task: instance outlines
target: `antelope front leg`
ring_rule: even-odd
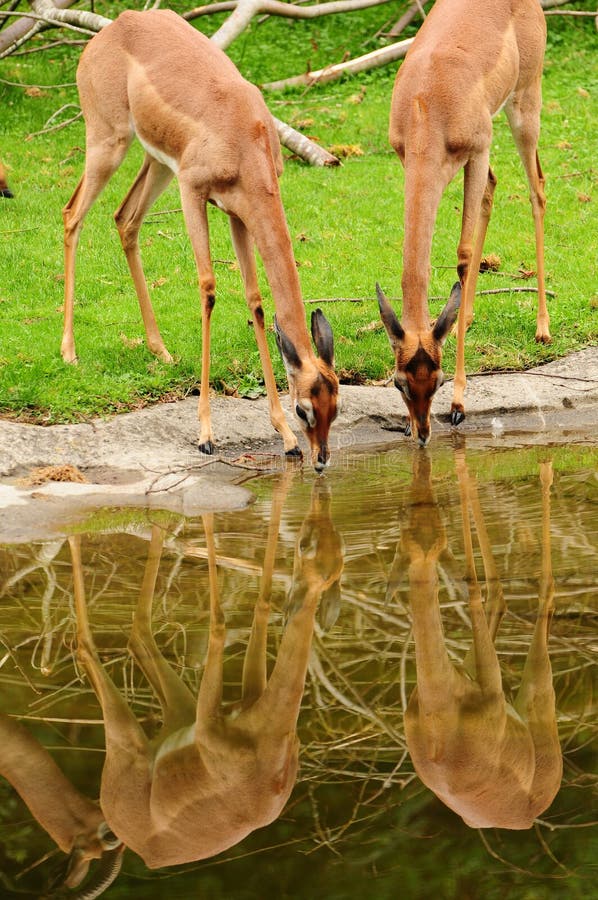
[[[451,424],[456,427],[464,420],[465,416],[463,397],[466,384],[465,363],[465,334],[473,319],[473,306],[481,256],[491,211],[496,180],[488,164],[488,152],[470,161],[465,167],[464,178],[464,203],[461,235],[458,250],[458,274],[463,287],[463,295],[457,324],[457,345],[453,400],[451,406]]]
[[[551,559],[550,508],[550,493],[553,477],[551,461],[540,463],[540,480],[542,488],[542,563],[537,618],[530,647],[525,664],[520,688],[513,705],[527,725],[533,740],[536,758],[536,767],[531,792],[537,803],[538,811],[544,811],[557,793],[561,782],[563,765],[557,725],[556,702],[548,644],[549,631],[554,609],[554,584]]]
[[[88,619],[79,536],[68,537],[72,563],[75,607],[77,627],[77,656],[84,669],[101,704],[104,720],[107,755],[113,745],[117,756],[119,752],[145,757],[147,750],[147,740],[143,731],[120,693],[106,672],[98,656]]]
[[[163,656],[157,644],[152,631],[152,608],[164,542],[164,530],[155,524],[152,529],[146,565],[129,641],[129,649],[158,697],[162,711],[163,723],[158,740],[162,741],[167,735],[193,723],[195,718],[195,699],[189,690]]]
[[[288,424],[281,405],[273,371],[265,333],[262,300],[259,290],[255,260],[253,241],[244,223],[238,217],[230,216],[230,227],[233,244],[240,268],[244,284],[246,299],[251,313],[255,336],[260,356],[269,406],[270,419],[274,429],[282,436],[285,453],[289,456],[302,456],[297,439]]]
[[[206,539],[210,601],[210,616],[208,650],[197,699],[196,712],[196,727],[198,734],[205,735],[214,724],[221,714],[223,683],[222,669],[226,628],[220,601],[214,532],[214,514],[206,514],[202,517]]]
[[[201,303],[202,326],[201,382],[198,409],[200,428],[198,448],[203,454],[212,455],[215,450],[211,422],[209,393],[210,385],[210,332],[211,316],[215,303],[215,280],[212,266],[209,243],[209,231],[206,207],[207,198],[185,180],[179,172],[180,190],[184,217],[194,253],[198,273]]]

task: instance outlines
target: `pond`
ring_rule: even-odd
[[[65,879],[68,849],[77,837],[67,880],[93,883],[99,863],[98,828],[117,874],[106,897],[325,897],[493,898],[596,897],[598,847],[596,678],[598,502],[597,453],[594,446],[470,449],[439,438],[432,452],[411,448],[343,455],[323,477],[292,467],[247,482],[256,500],[244,510],[185,518],[162,510],[101,509],[66,534],[29,544],[0,544],[0,623],[2,896],[41,896]]]

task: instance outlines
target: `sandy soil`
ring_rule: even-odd
[[[156,506],[194,516],[209,509],[241,508],[251,501],[252,493],[241,485],[258,471],[273,469],[282,463],[282,444],[269,423],[266,399],[250,400],[214,396],[212,403],[213,428],[219,456],[211,459],[197,451],[197,404],[195,399],[160,405],[106,419],[77,425],[40,427],[0,420],[0,542],[37,539],[65,528],[95,507],[109,505]],[[470,377],[465,395],[467,418],[457,431],[477,443],[549,443],[578,440],[595,442],[598,422],[598,348],[589,348],[566,358],[524,373]],[[332,466],[336,455],[376,446],[381,449],[409,444],[403,433],[405,419],[402,401],[394,387],[342,386],[342,409],[331,434]],[[52,482],[27,486],[19,483],[32,469],[43,466],[76,467],[88,479],[87,483]],[[435,436],[452,431],[448,418],[453,385],[447,382],[434,398],[432,452]],[[282,398],[289,421],[293,422],[287,397]]]

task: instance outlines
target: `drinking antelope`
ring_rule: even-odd
[[[258,89],[246,81],[226,55],[204,36],[172,11],[154,9],[142,12],[127,10],[89,42],[82,54],[76,76],[86,128],[85,171],[69,203],[63,208],[65,269],[64,325],[61,350],[65,362],[76,362],[73,326],[75,255],[84,216],[122,161],[136,133],[146,156],[134,183],[114,216],[139,301],[149,350],[165,361],[171,361],[156,322],[142,266],[139,248],[139,231],[146,212],[177,174],[184,217],[198,270],[202,317],[202,346],[199,450],[210,455],[214,450],[209,401],[210,323],[215,300],[215,280],[211,261],[206,203],[213,203],[228,214],[232,238],[259,349],[272,424],[281,435],[287,455],[300,455],[297,439],[287,423],[277,393],[267,342],[254,253],[256,245],[263,261],[276,308],[275,331],[288,378],[292,407],[309,442],[313,465],[320,472],[329,460],[328,434],[337,411],[338,380],[335,373],[332,329],[320,309],[311,314],[311,331],[319,356],[314,354],[308,334],[298,275],[278,184],[283,162],[274,122]]]
[[[210,614],[208,651],[197,700],[161,654],[151,631],[151,609],[164,538],[162,531],[154,526],[141,590],[135,613],[129,648],[156,693],[162,709],[163,725],[155,738],[149,740],[99,660],[88,621],[82,573],[79,538],[71,538],[79,657],[102,706],[106,740],[106,755],[99,798],[107,821],[121,840],[152,868],[206,859],[236,844],[255,829],[267,825],[280,815],[294,785],[298,766],[298,742],[296,726],[303,691],[318,600],[340,577],[343,563],[338,544],[329,538],[336,533],[329,517],[314,512],[320,485],[315,484],[311,514],[306,518],[296,541],[294,574],[290,597],[291,614],[280,643],[276,661],[269,679],[266,670],[267,631],[272,577],[286,483],[282,481],[274,498],[260,588],[243,668],[242,699],[226,710],[222,705],[225,626],[220,606],[213,515],[204,516],[208,563]]]
[[[0,159],[0,197],[8,198],[12,198],[14,196],[8,185],[7,181],[6,170]]]
[[[417,683],[405,711],[405,733],[414,768],[422,781],[472,828],[527,829],[551,803],[559,789],[562,776],[562,759],[557,730],[554,692],[547,643],[554,602],[550,546],[550,509],[551,463],[540,464],[542,499],[542,565],[537,618],[519,690],[512,705],[506,701],[494,640],[506,606],[494,561],[474,480],[468,473],[463,453],[457,453],[457,462],[466,564],[466,575],[473,644],[462,664],[454,664],[447,650],[438,597],[438,559],[447,545],[446,534],[431,488],[429,461],[421,459],[416,462],[410,521],[403,533],[401,550],[408,562],[409,594],[415,649]],[[476,574],[470,522],[470,508],[478,533],[488,593],[486,616]]]
[[[480,262],[497,180],[489,166],[493,116],[504,108],[528,180],[535,228],[538,299],[536,341],[547,343],[551,340],[544,282],[544,178],[537,153],[541,104],[541,78],[546,36],[545,16],[537,0],[489,0],[483,3],[466,0],[437,0],[399,68],[392,95],[389,138],[405,169],[404,226],[401,323],[381,290],[377,287],[380,313],[395,355],[395,383],[408,407],[411,434],[424,446],[429,440],[431,399],[444,380],[441,365],[443,344],[460,310],[457,332],[457,355],[450,423],[456,426],[465,418],[463,399],[465,384],[464,339],[473,317],[473,304]],[[444,191],[461,167],[464,171],[462,226],[457,252],[459,281],[435,324],[430,327],[428,303],[431,246],[438,208]]]

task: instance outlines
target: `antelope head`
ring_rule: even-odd
[[[73,900],[80,897],[86,900],[91,900],[103,893],[116,878],[121,868],[124,844],[111,830],[106,822],[101,822],[93,833],[81,834],[76,838],[72,849],[69,855],[63,885],[69,888],[77,888],[86,877],[92,858],[100,860],[97,868],[85,887],[73,895]]]
[[[421,446],[426,446],[431,436],[430,412],[433,395],[445,381],[441,366],[443,344],[457,316],[461,298],[461,287],[458,281],[453,287],[449,300],[433,326],[428,331],[416,331],[403,328],[391,305],[377,283],[376,288],[381,319],[386,329],[396,362],[394,377],[395,386],[401,393],[409,413],[411,433]]]
[[[312,311],[311,332],[319,356],[302,359],[293,343],[281,329],[275,318],[274,323],[276,339],[288,377],[289,391],[293,410],[310,444],[312,462],[317,472],[322,472],[329,460],[328,438],[330,427],[337,415],[339,407],[338,395],[339,383],[334,370],[334,357],[333,336],[331,326],[321,310]]]

